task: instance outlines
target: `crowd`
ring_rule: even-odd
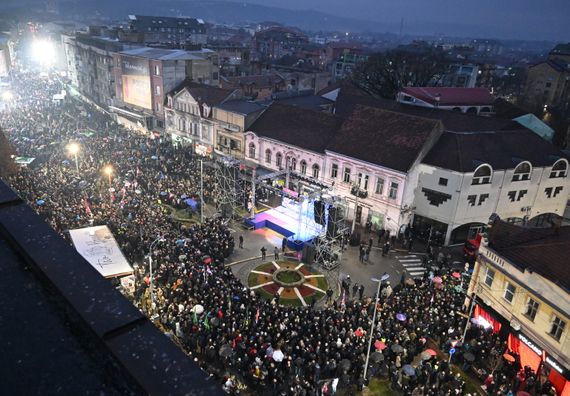
[[[374,375],[390,379],[393,388],[407,395],[452,395],[464,393],[465,384],[461,378],[453,374],[447,362],[425,352],[431,341],[443,350],[461,338],[466,319],[455,312],[463,310],[465,295],[457,291],[455,279],[444,276],[443,286],[426,277],[415,282],[409,281],[395,286],[383,285],[373,337],[372,353],[365,379],[364,369],[375,302],[363,295],[363,288],[354,288],[351,299],[348,284],[336,299],[327,293],[329,302],[323,309],[286,307],[263,299],[244,286],[231,270],[221,265],[234,249],[233,236],[220,218],[208,218],[201,225],[185,226],[170,217],[171,208],[184,208],[183,196],[199,196],[199,169],[197,160],[186,150],[159,138],[137,135],[120,127],[105,114],[85,103],[69,97],[62,103],[52,102],[52,95],[61,91],[62,83],[55,77],[40,77],[31,73],[21,73],[13,75],[13,86],[16,97],[9,110],[2,113],[0,121],[18,155],[37,158],[8,181],[54,229],[66,236],[68,230],[93,225],[108,225],[129,261],[137,264],[135,301],[145,312],[156,313],[160,324],[208,371],[217,373],[226,392],[239,392],[239,384],[245,384],[257,394],[278,395],[310,395],[331,394],[355,384],[360,388]],[[149,297],[149,276],[145,261],[151,242],[161,240],[152,251],[155,266],[153,303]],[[216,183],[212,170],[206,169],[204,199],[213,203]],[[78,173],[66,147],[70,141],[79,142]],[[101,171],[108,164],[114,168],[110,181]]]

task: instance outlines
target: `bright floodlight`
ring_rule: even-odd
[[[2,97],[3,101],[8,102],[12,100],[13,99],[13,95],[11,91],[5,91],[2,93]]]
[[[109,165],[104,168],[104,170],[105,174],[109,176],[113,173],[113,169],[111,165]]]
[[[75,155],[79,152],[80,146],[79,148],[79,144],[75,143],[70,143],[68,146],[68,150],[70,154]]]
[[[40,64],[47,66],[52,65],[55,61],[55,50],[54,46],[52,42],[48,40],[37,39],[33,42],[32,49],[32,55],[34,60]]]

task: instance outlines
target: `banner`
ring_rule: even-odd
[[[76,249],[100,274],[106,278],[128,275],[133,273],[133,270],[122,253],[111,232],[107,226],[96,226],[70,230],[70,235]]]
[[[130,58],[123,58],[121,62],[122,85],[123,95],[123,101],[127,103],[142,107],[146,109],[152,110],[151,92],[151,88],[148,61],[143,59],[128,57]]]

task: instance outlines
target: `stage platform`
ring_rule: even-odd
[[[245,223],[255,229],[258,229],[266,227],[277,232],[287,238],[288,247],[297,250],[301,250],[306,243],[309,242],[324,231],[324,227],[314,221],[313,208],[312,203],[306,202],[300,204],[285,198],[281,206],[268,210],[258,214],[253,218],[246,219]]]

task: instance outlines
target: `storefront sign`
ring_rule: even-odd
[[[555,370],[561,374],[564,375],[565,370],[564,369],[559,363],[549,356],[546,356],[546,357],[545,361]]]
[[[537,355],[542,356],[542,349],[540,348],[526,337],[523,334],[519,333],[518,336],[519,340],[522,342],[535,352]]]
[[[196,142],[195,149],[196,154],[203,156],[210,156],[213,150],[211,146],[207,146]]]

